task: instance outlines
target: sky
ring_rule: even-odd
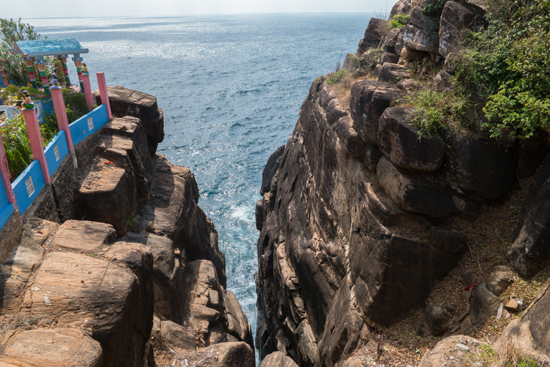
[[[398,0],[95,0],[91,1],[73,0],[26,0],[22,2],[10,0],[0,0],[0,18],[23,18],[23,21],[30,18],[81,17],[151,17],[182,16],[196,14],[230,14],[253,13],[310,13],[315,12],[332,13],[336,12],[347,13],[389,13],[393,4]]]

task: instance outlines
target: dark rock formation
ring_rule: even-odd
[[[519,346],[521,349],[522,356],[536,360],[539,364],[544,365],[545,361],[550,360],[550,341],[548,337],[550,322],[550,281],[547,281],[536,298],[531,304],[522,318],[512,321],[504,331],[494,347],[497,351],[500,348],[509,348],[509,344]]]
[[[352,87],[350,97],[350,114],[353,120],[353,127],[358,133],[362,140],[372,145],[378,145],[378,129],[380,117],[384,111],[398,100],[403,97],[403,93],[393,85],[387,83],[368,80],[356,82]]]
[[[399,37],[402,41],[404,47],[407,47],[408,49],[426,52],[434,53],[438,53],[439,49],[439,33],[436,31],[432,31],[420,28],[416,26],[410,24],[402,27]]]
[[[258,243],[259,269],[257,283],[260,312],[257,340],[262,358],[276,350],[282,351],[301,366],[332,366],[346,360],[355,349],[361,337],[369,334],[375,324],[387,326],[415,308],[420,308],[430,291],[433,280],[444,276],[460,259],[460,252],[454,247],[452,251],[394,233],[391,226],[410,225],[419,228],[428,228],[431,222],[424,216],[403,211],[373,181],[377,175],[364,165],[374,166],[378,158],[375,148],[362,139],[369,125],[370,131],[376,130],[379,117],[401,91],[389,84],[377,82],[359,82],[353,88],[351,102],[352,118],[344,116],[335,121],[335,97],[322,77],[311,86],[309,95],[303,104],[297,125],[284,150],[277,173],[273,177],[270,189],[263,197],[262,229]],[[429,214],[448,215],[453,206],[449,195],[428,178],[424,182],[441,196],[444,210]]]
[[[441,141],[435,137],[422,136],[419,140],[418,133],[418,128],[413,124],[412,115],[412,110],[408,108],[398,107],[386,109],[384,113],[380,118],[380,123],[378,135],[378,141],[381,152],[388,157],[396,167],[424,172],[432,172],[438,170],[443,163],[444,147]]]
[[[410,78],[411,76],[406,67],[399,65],[391,63],[386,63],[382,65],[378,79],[379,81],[393,84],[397,84],[399,81]]]
[[[260,191],[260,196],[269,191],[273,177],[277,171],[279,167],[281,155],[283,154],[285,146],[283,145],[278,148],[270,157],[262,173],[262,183]]]
[[[464,31],[468,29],[474,29],[484,23],[484,17],[485,11],[476,5],[463,2],[451,1],[447,1],[443,9],[440,22],[438,51],[442,56],[446,58],[453,53],[458,52],[460,45],[460,40]]]
[[[387,23],[385,20],[374,18],[370,18],[369,23],[365,31],[364,38],[360,40],[355,56],[359,57],[371,47],[378,47],[379,43],[383,40],[385,35],[387,32]]]
[[[158,143],[162,142],[164,138],[164,119],[162,111],[158,106],[156,97],[145,93],[125,88],[121,86],[107,87],[108,91],[110,105],[112,113],[114,117],[120,117],[131,116],[140,118],[142,123],[145,128],[147,135],[148,144],[151,154],[155,154]],[[101,104],[99,92],[95,91],[97,105]]]
[[[395,203],[402,209],[409,212],[436,217],[446,217],[450,215],[454,209],[454,204],[450,195],[439,185],[434,177],[411,172],[406,172],[395,167],[387,158],[383,157],[378,164],[377,171],[376,171],[380,185],[392,200]]]
[[[447,180],[460,190],[469,195],[487,199],[498,199],[511,189],[516,179],[515,169],[516,163],[512,152],[494,143],[470,136],[455,134],[451,134],[444,139],[448,147],[446,156]]]
[[[533,190],[526,210],[518,225],[516,237],[508,252],[507,257],[514,269],[523,277],[529,278],[533,276],[547,265],[550,261],[550,213],[548,209],[550,205],[550,165],[547,165],[541,173]]]
[[[266,357],[261,363],[260,367],[298,367],[294,361],[281,352],[273,352]]]

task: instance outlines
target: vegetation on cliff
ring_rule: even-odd
[[[476,31],[468,31],[463,34],[462,49],[460,53],[452,55],[447,61],[455,71],[453,92],[442,92],[426,91],[419,94],[410,101],[421,113],[417,121],[422,133],[437,133],[444,126],[454,122],[466,123],[469,109],[476,108],[485,119],[483,127],[488,129],[493,137],[502,136],[528,138],[540,129],[547,131],[550,127],[550,1],[522,0],[492,0],[487,8],[486,19],[486,26]],[[434,6],[442,2],[434,2]]]

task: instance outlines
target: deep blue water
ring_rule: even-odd
[[[159,105],[164,111],[166,136],[158,151],[173,163],[189,167],[194,173],[201,192],[200,205],[212,219],[219,233],[219,245],[226,255],[228,288],[236,294],[255,332],[256,316],[254,274],[257,270],[256,247],[258,232],[255,227],[254,207],[259,195],[263,167],[272,152],[287,141],[296,122],[301,104],[307,95],[310,85],[316,77],[332,72],[339,59],[342,63],[347,52],[354,53],[368,23],[371,14],[238,15],[167,18],[132,18],[22,19],[36,26],[38,32],[51,38],[76,37],[90,52],[82,56],[91,73],[104,70],[108,85],[120,85],[155,95]],[[70,63],[71,81],[77,82],[75,66]]]

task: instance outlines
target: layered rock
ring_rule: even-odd
[[[76,219],[68,218],[61,224],[33,217],[27,219],[21,237],[0,267],[1,290],[0,316],[5,332],[0,340],[0,364],[14,366],[134,366],[161,363],[164,351],[177,350],[183,355],[197,354],[202,360],[209,359],[221,366],[254,366],[254,355],[250,326],[234,294],[225,288],[226,283],[224,254],[218,249],[218,236],[213,224],[198,205],[199,193],[193,174],[186,168],[173,165],[162,156],[155,155],[156,144],[162,140],[162,115],[153,96],[117,87],[108,89],[113,96],[111,106],[116,115],[126,113],[133,115],[115,118],[104,126],[100,132],[83,141],[76,149],[79,166],[75,173],[72,162],[65,162],[62,170],[72,171],[72,179],[58,181],[58,192],[69,190],[75,194],[65,203],[71,208],[63,209],[64,216],[74,212]],[[158,332],[153,327],[153,314],[157,315]],[[49,202],[35,205],[47,208]],[[170,354],[169,363],[175,362],[174,356]],[[35,214],[48,212],[36,210]]]
[[[402,173],[384,156],[377,164],[378,176],[363,164],[367,151],[374,152],[366,140],[375,136],[379,145],[384,126],[380,118],[401,92],[390,85],[378,82],[359,82],[352,89],[351,117],[342,116],[334,124],[334,96],[322,78],[312,85],[309,96],[303,104],[297,125],[282,154],[279,168],[263,198],[262,230],[258,244],[259,264],[258,282],[260,315],[257,339],[262,357],[275,350],[284,352],[302,366],[331,366],[347,358],[356,347],[361,337],[369,334],[373,327],[389,325],[421,305],[430,291],[433,280],[444,276],[460,259],[462,249],[451,249],[404,236],[394,230],[405,224],[426,229],[431,225],[431,217],[447,217],[454,209],[454,202],[436,177],[424,177],[422,173]],[[434,199],[431,207],[422,199],[427,192],[433,192]],[[441,164],[443,151],[440,142],[438,163],[428,170],[437,170]],[[412,167],[420,170],[428,163],[416,158],[424,164]],[[396,153],[403,160],[409,153]],[[381,152],[392,157],[391,151],[386,149]],[[404,195],[399,187],[408,188]],[[407,143],[399,137],[398,142]]]

